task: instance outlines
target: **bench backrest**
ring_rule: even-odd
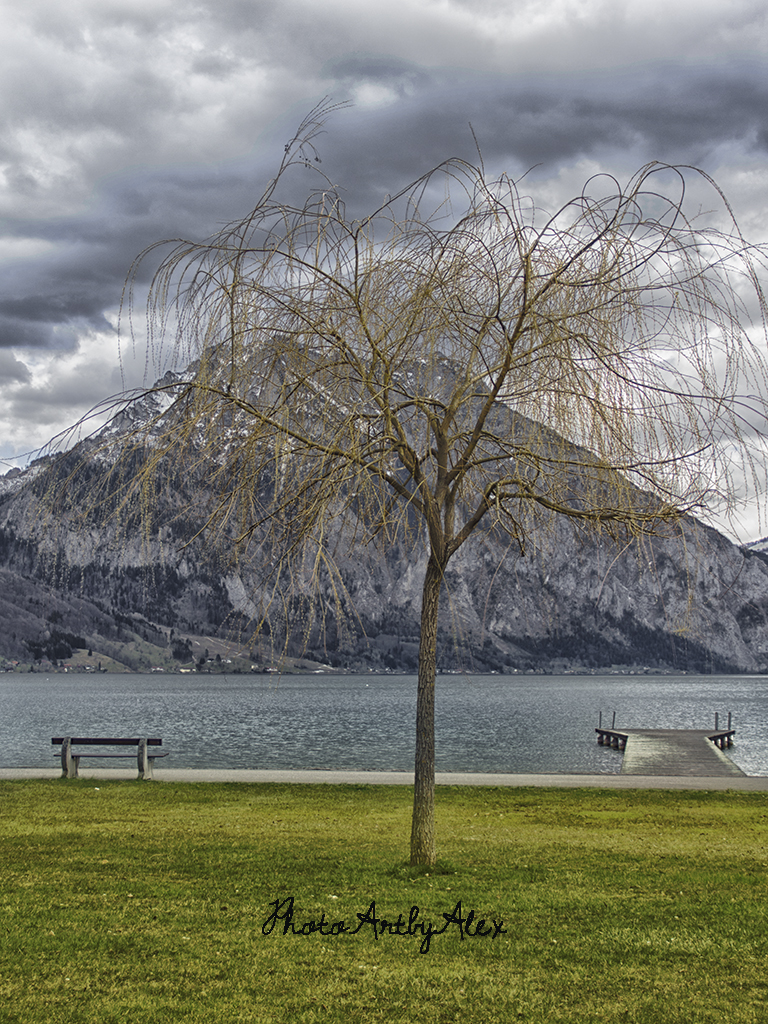
[[[70,744],[111,745],[123,745],[127,746],[131,745],[136,746],[141,742],[141,738],[119,738],[89,737],[69,737]],[[162,746],[162,738],[147,738],[146,742],[148,746]],[[53,737],[51,741],[53,745],[61,745],[66,741],[67,737]]]

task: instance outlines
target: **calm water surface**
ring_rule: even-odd
[[[0,675],[0,767],[55,767],[53,735],[160,735],[171,754],[165,766],[199,768],[413,770],[416,679],[411,676],[288,676],[62,675]],[[618,773],[622,755],[597,745],[594,731],[600,710],[607,725],[615,710],[617,726],[644,728],[713,728],[716,711],[723,726],[730,710],[737,733],[730,756],[747,774],[768,775],[768,677],[690,676],[622,677],[440,676],[437,683],[436,754],[437,771],[593,773]]]

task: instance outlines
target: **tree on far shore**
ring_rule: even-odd
[[[363,220],[349,220],[341,194],[325,178],[300,206],[279,198],[296,165],[317,168],[315,143],[332,106],[320,105],[309,114],[286,149],[275,177],[247,216],[205,241],[161,241],[140,254],[133,272],[162,251],[149,299],[148,324],[159,365],[172,345],[177,366],[189,362],[189,370],[148,390],[158,401],[157,414],[134,431],[115,435],[124,467],[117,513],[140,508],[147,531],[169,466],[203,470],[215,499],[206,512],[204,531],[224,539],[245,559],[257,548],[268,551],[271,593],[286,605],[312,580],[334,575],[334,552],[340,545],[382,549],[398,541],[423,551],[423,593],[419,655],[411,864],[435,862],[434,721],[437,629],[442,585],[450,560],[473,534],[501,531],[522,551],[531,534],[564,516],[574,527],[636,537],[659,530],[693,509],[733,497],[742,479],[759,474],[763,453],[752,434],[764,411],[766,302],[759,281],[765,253],[745,243],[718,188],[702,171],[653,163],[642,168],[625,184],[599,174],[559,210],[543,213],[517,182],[461,160],[449,160],[403,188]],[[686,181],[705,183],[731,227],[701,226],[685,212]]]

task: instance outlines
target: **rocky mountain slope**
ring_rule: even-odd
[[[68,513],[53,517],[43,495],[63,482],[73,465],[48,459],[0,478],[0,657],[25,666],[79,660],[90,667],[123,665],[135,669],[231,665],[243,669],[274,667],[283,659],[350,670],[415,670],[425,555],[394,543],[381,554],[358,548],[337,556],[337,577],[321,579],[318,592],[282,605],[264,585],[265,552],[252,562],[233,562],[198,532],[204,518],[197,498],[206,485],[204,470],[195,477],[168,472],[153,536],[142,535],[137,518],[118,528],[100,526],[92,509],[78,519],[77,496],[102,483],[111,468],[95,453],[80,466]],[[541,535],[531,538],[524,557],[503,535],[469,541],[450,564],[442,608],[439,666],[444,670],[521,671],[599,670],[614,665],[663,670],[762,672],[768,670],[768,556],[758,549],[739,549],[715,531],[688,517],[664,536],[619,544],[602,535],[574,533],[567,522],[552,521]],[[108,429],[127,430],[149,410],[139,406]]]

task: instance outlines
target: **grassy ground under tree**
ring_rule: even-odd
[[[60,780],[0,783],[0,949],[0,1021],[66,1024],[150,1020],[197,1022],[500,1022],[715,1022],[738,1024],[768,1020],[768,798],[767,794],[450,787],[438,789],[438,834],[441,862],[429,873],[406,866],[412,791],[404,787],[137,783]],[[293,927],[284,935],[286,918],[264,927],[276,905],[284,915],[293,898]],[[420,922],[446,931],[432,935],[426,953]]]

